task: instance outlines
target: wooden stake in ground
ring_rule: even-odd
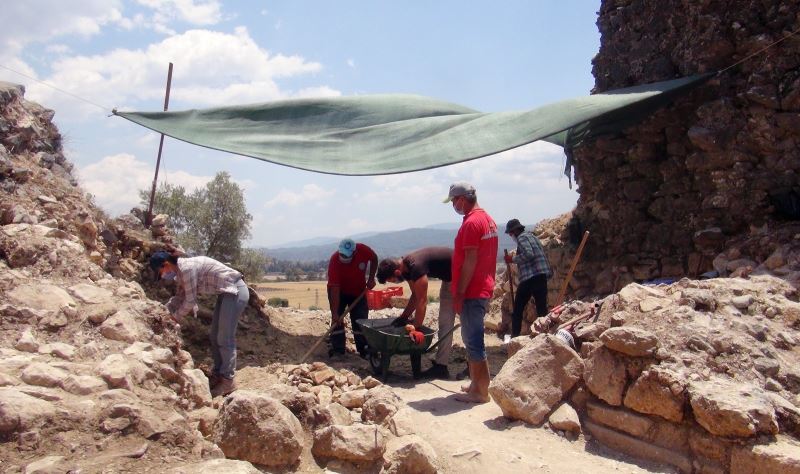
[[[306,360],[322,342],[330,335],[336,325],[332,324],[331,323],[331,327],[327,330],[325,334],[319,338],[305,354],[304,354],[299,363],[301,364],[305,362]],[[346,306],[344,311],[338,318],[341,322],[344,318],[351,310],[365,295],[368,290],[365,289],[350,305]]]
[[[568,285],[571,280],[574,271],[579,261],[589,235],[589,231],[585,231],[581,242],[578,248],[575,256],[572,262],[568,273],[562,285],[561,289],[554,305],[555,306],[562,304],[567,290]]]

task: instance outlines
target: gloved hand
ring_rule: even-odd
[[[510,264],[513,263],[513,256],[509,254],[505,254],[504,256],[504,260],[506,264]]]
[[[425,341],[425,337],[424,333],[415,330],[409,333],[409,336],[416,345],[420,345],[424,344]]]

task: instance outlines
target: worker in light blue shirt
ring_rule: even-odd
[[[517,244],[516,256],[506,255],[505,260],[506,264],[516,263],[519,271],[519,285],[513,302],[512,323],[511,337],[520,336],[523,311],[529,300],[533,297],[535,302],[537,317],[546,316],[548,312],[547,297],[548,290],[547,281],[553,274],[540,241],[532,232],[526,231],[518,219],[510,219],[506,225],[505,233],[509,235]]]

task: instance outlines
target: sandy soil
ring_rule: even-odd
[[[545,428],[530,427],[521,422],[513,422],[503,417],[499,406],[491,402],[483,405],[469,405],[456,401],[453,397],[459,389],[460,381],[434,381],[416,384],[410,383],[391,384],[396,392],[412,409],[416,428],[421,436],[432,444],[437,453],[444,473],[518,473],[522,472],[585,473],[604,473],[675,472],[653,465],[636,463],[581,437],[572,442]]]

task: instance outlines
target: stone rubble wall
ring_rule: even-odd
[[[721,278],[704,281],[685,279],[670,285],[646,286],[633,283],[602,300],[596,316],[571,327],[578,349],[569,349],[560,338],[545,334],[515,338],[508,346],[510,359],[491,383],[490,393],[507,417],[538,425],[546,422],[556,432],[580,433],[615,450],[664,465],[670,465],[682,472],[800,472],[800,378],[797,349],[800,345],[800,306],[796,287],[779,278],[764,275],[746,278]],[[592,302],[571,302],[560,315],[560,324],[592,311]]]
[[[573,214],[591,235],[570,289],[570,297],[613,293],[631,282],[670,277],[695,276],[715,269],[714,260],[729,240],[766,226],[769,230],[780,224],[779,208],[788,201],[800,204],[800,35],[796,35],[714,78],[710,82],[619,134],[607,136],[577,147],[574,153],[579,199]],[[751,0],[709,1],[675,0],[603,0],[597,22],[601,35],[601,49],[593,60],[596,92],[723,69],[800,28],[800,0],[759,1]],[[558,270],[554,285],[559,287],[573,254],[554,250],[551,261]],[[564,226],[558,239],[567,248],[568,232]],[[792,242],[792,238],[783,242],[774,242],[770,252]],[[753,255],[738,255],[727,260],[755,259]]]

